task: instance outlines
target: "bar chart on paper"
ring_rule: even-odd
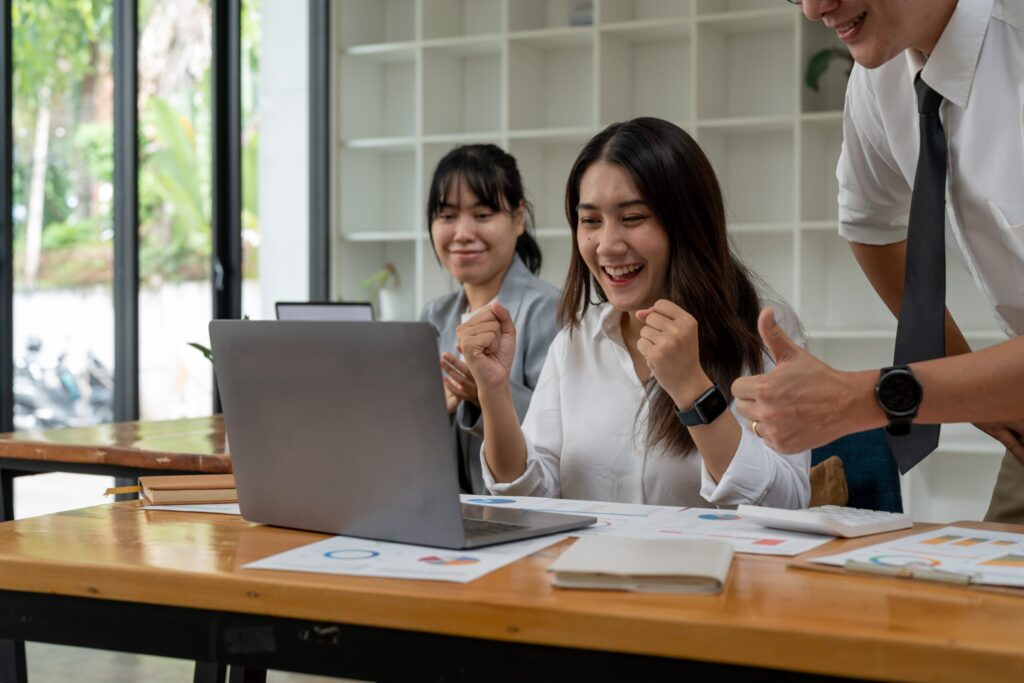
[[[847,566],[847,562],[904,570],[908,572],[927,571],[961,575],[973,583],[1024,587],[1024,534],[974,530],[956,527],[945,528],[905,537],[841,554],[816,558],[811,561],[836,566]]]

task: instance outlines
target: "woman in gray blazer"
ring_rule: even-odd
[[[459,146],[447,154],[436,167],[428,195],[427,219],[433,247],[440,264],[462,285],[461,289],[427,303],[419,319],[431,322],[437,328],[445,392],[452,421],[452,434],[457,453],[460,485],[464,492],[485,493],[479,456],[484,430],[474,381],[456,346],[456,328],[474,312],[496,300],[509,311],[518,333],[510,383],[517,415],[523,420],[550,344],[557,331],[556,314],[560,290],[537,277],[542,262],[539,246],[527,230],[532,225],[532,208],[525,199],[520,175],[514,158],[493,144]]]

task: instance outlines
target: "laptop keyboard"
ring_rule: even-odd
[[[476,519],[468,518],[462,518],[464,530],[467,536],[483,536],[519,530],[526,528],[526,525],[514,524]]]

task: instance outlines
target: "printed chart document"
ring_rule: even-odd
[[[553,585],[564,588],[618,590],[645,592],[697,593],[719,594],[727,578],[733,553],[733,546],[728,541],[709,539],[649,539],[618,537],[606,535],[581,538],[561,555],[549,568],[556,574]]]
[[[737,553],[795,556],[832,541],[834,537],[766,528],[756,523],[744,521],[742,517],[732,510],[654,506],[607,502],[530,497],[462,495],[462,502],[475,504],[524,508],[533,510],[592,515],[598,520],[594,525],[567,533],[565,536],[609,535],[636,538],[711,538],[729,541]]]
[[[616,530],[615,534],[643,538],[708,538],[729,541],[737,553],[794,556],[832,541],[834,537],[765,528],[753,522],[748,522],[732,510],[689,508],[649,519],[644,523]]]
[[[410,579],[417,579],[464,583],[472,581],[510,563],[534,553],[563,539],[562,534],[464,551],[459,551],[339,536],[316,542],[244,565],[244,568]]]
[[[940,529],[913,535],[839,554],[813,558],[808,561],[823,564],[844,567],[851,570],[929,580],[1007,586],[1024,587],[1024,534],[977,530],[950,526]]]
[[[662,516],[678,512],[683,509],[679,507],[647,505],[540,497],[489,496],[461,494],[461,502],[470,504],[568,514],[581,514],[595,517],[598,521],[587,527],[568,532],[562,537],[614,534],[627,527],[647,523]]]

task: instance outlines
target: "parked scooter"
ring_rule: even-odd
[[[89,352],[82,378],[89,394],[83,396],[83,385],[68,366],[66,353],[60,353],[54,365],[49,366],[43,361],[41,340],[35,337],[27,339],[25,355],[15,363],[14,393],[15,397],[14,424],[16,430],[54,428],[68,426],[82,426],[111,421],[113,417],[113,379],[106,367]]]

